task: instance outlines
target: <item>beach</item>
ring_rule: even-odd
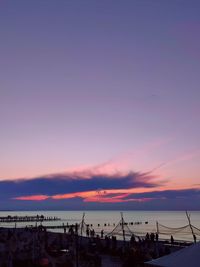
[[[75,267],[93,266],[100,267],[129,267],[134,261],[137,267],[143,266],[145,261],[151,260],[188,246],[194,242],[190,227],[181,227],[188,224],[187,218],[185,212],[153,211],[124,211],[123,213],[118,211],[19,211],[5,211],[0,214],[1,225],[0,232],[0,267],[33,267],[37,266],[58,267],[62,266]],[[192,223],[197,225],[200,212],[194,212],[189,215],[192,219]],[[159,229],[166,230],[166,234],[159,233]],[[198,234],[195,241],[199,240]]]
[[[162,225],[173,228],[177,228],[182,227],[188,224],[188,221],[186,216],[185,211],[124,211],[123,214],[124,219],[131,231],[138,235],[143,236],[148,232],[156,232],[156,222],[158,222]],[[80,223],[83,215],[83,211],[17,211],[0,211],[0,217],[9,215],[14,216],[31,216],[39,214],[48,217],[57,217],[61,219],[58,221],[44,221],[41,223],[45,226],[53,226],[67,224],[71,224]],[[95,211],[85,211],[85,216],[84,220],[86,224],[92,225],[92,227],[98,234],[103,229],[105,233],[110,233],[121,219],[120,211]],[[180,231],[175,234],[175,238],[178,240],[192,241],[193,239],[191,231]],[[195,227],[200,228],[200,211],[190,211],[191,217],[191,222]],[[23,222],[17,223],[16,227],[35,226],[35,222],[24,223]],[[1,223],[1,227],[15,227],[15,223]],[[170,239],[171,233],[161,236],[165,239]],[[63,229],[54,229],[50,231],[59,232],[63,233]],[[198,234],[196,239],[199,240]]]
[[[40,267],[44,266],[49,267],[82,267],[87,266],[100,267],[131,267],[133,263],[136,267],[144,266],[144,262],[150,260],[155,259],[161,256],[170,254],[170,253],[188,245],[188,244],[173,243],[159,241],[159,237],[152,233],[144,238],[139,238],[133,235],[129,240],[118,240],[115,235],[109,236],[103,234],[100,236],[93,231],[88,225],[86,225],[89,230],[88,234],[86,233],[87,237],[82,236],[82,224],[77,224],[73,225],[69,225],[64,231],[64,233],[58,233],[48,232],[44,226],[40,225],[36,227],[16,228],[0,228],[0,267]]]

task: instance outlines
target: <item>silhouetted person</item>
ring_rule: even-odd
[[[105,236],[106,245],[106,249],[109,250],[110,248],[110,238],[107,236]]]
[[[117,246],[117,240],[115,236],[112,236],[112,249],[115,250]]]
[[[86,234],[88,238],[89,236],[90,231],[89,233],[89,227],[87,225]]]
[[[73,235],[74,233],[73,227],[71,225],[69,228],[69,234]]]
[[[78,224],[76,222],[75,227],[75,233],[78,234]]]
[[[158,233],[157,232],[155,236],[156,240],[157,242],[159,238],[159,237]]]
[[[130,240],[131,245],[132,243],[132,246],[135,242],[135,235],[133,233]]]
[[[154,242],[155,236],[154,232],[153,234],[152,232],[150,235],[150,239],[153,243]]]
[[[148,242],[150,238],[150,237],[148,232],[147,231],[146,238],[145,238]]]
[[[174,242],[174,239],[172,235],[171,236],[171,244],[175,243]]]
[[[103,238],[104,232],[103,228],[101,231],[101,238]]]
[[[95,231],[96,230],[92,229],[90,235],[91,233],[91,237],[94,237],[95,235]]]

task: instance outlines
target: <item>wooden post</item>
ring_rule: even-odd
[[[81,247],[82,241],[83,229],[84,221],[85,213],[83,213],[81,224],[81,228],[80,237],[80,245]]]
[[[79,244],[78,240],[79,236],[78,237],[78,232],[76,233],[75,231],[74,235],[75,249],[75,263],[76,265],[74,266],[79,267]]]
[[[34,264],[35,262],[35,232],[33,232],[32,235],[32,260]]]
[[[123,214],[121,211],[121,223],[122,227],[123,239],[123,247],[125,251],[125,237],[124,224]]]
[[[157,234],[159,234],[158,221],[156,221],[156,230]]]
[[[190,216],[186,210],[186,214],[189,224],[193,237],[194,241],[194,243],[196,243],[196,239],[191,223]]]
[[[83,231],[83,227],[84,221],[85,213],[83,213],[81,224],[81,233],[80,234],[82,238]]]

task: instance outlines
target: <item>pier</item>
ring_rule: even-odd
[[[12,216],[0,217],[0,223],[11,223],[28,222],[35,222],[52,221],[57,221],[61,220],[61,219],[55,216],[53,217],[49,217],[42,215],[37,215],[35,216]]]

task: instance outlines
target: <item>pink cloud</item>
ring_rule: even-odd
[[[71,168],[66,171],[66,175],[68,173],[72,173],[75,175],[81,175],[86,178],[92,174],[104,174],[111,175],[115,174],[119,172],[122,173],[126,173],[128,169],[132,168],[133,160],[135,159],[142,158],[151,153],[160,147],[164,146],[170,142],[175,138],[172,137],[168,137],[164,138],[160,138],[147,143],[142,147],[141,148],[130,151],[128,151],[117,156],[107,161],[100,164],[94,165],[96,166],[86,165],[82,165]]]
[[[154,198],[128,198],[129,195],[135,193],[139,193],[150,192],[153,190],[151,189],[146,189],[146,188],[138,190],[138,189],[133,188],[131,189],[115,189],[95,191],[96,190],[90,191],[78,192],[63,194],[59,194],[50,196],[44,195],[38,195],[22,196],[14,198],[14,199],[18,200],[27,201],[42,201],[47,199],[60,200],[65,199],[82,198],[84,202],[89,202],[110,203],[131,202],[145,202],[150,201]]]
[[[159,166],[152,170],[152,172],[159,169],[163,168],[168,165],[172,165],[178,163],[186,161],[189,161],[197,157],[200,157],[200,151],[199,149],[197,150],[191,151],[184,154],[180,155],[173,159],[166,162],[160,164]]]
[[[36,201],[40,201],[45,200],[49,198],[49,196],[45,195],[31,195],[29,196],[23,196],[14,198],[14,199],[19,200]]]

